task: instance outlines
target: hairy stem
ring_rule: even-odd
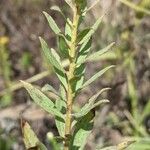
[[[72,90],[71,80],[74,78],[75,65],[76,49],[77,32],[78,31],[79,17],[81,16],[79,16],[77,8],[75,8],[73,17],[72,32],[72,36],[70,48],[70,53],[69,51],[70,57],[69,70],[67,75],[68,79],[68,83],[67,96],[67,109],[66,113],[65,130],[65,139],[64,150],[69,150],[70,141],[71,131],[72,115],[71,117],[72,112],[72,108],[74,99],[74,92]]]

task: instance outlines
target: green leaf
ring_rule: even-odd
[[[63,137],[65,136],[65,123],[63,119],[57,116],[55,118],[56,126],[58,130],[60,136]],[[55,107],[56,105],[57,110],[61,112],[64,112],[65,108],[66,110],[66,105],[64,101],[59,99],[57,99],[56,102]]]
[[[87,56],[89,51],[91,47],[92,39],[89,39],[83,43],[81,47],[77,56],[77,58],[76,62],[77,66],[75,70],[75,78],[73,84],[73,91],[76,92],[80,90],[78,89],[81,89],[84,82],[85,65],[84,63],[79,63],[83,61],[84,61]]]
[[[50,27],[53,31],[56,35],[57,34],[61,33],[61,31],[51,16],[47,13],[43,11],[43,13],[45,16],[48,22]]]
[[[65,101],[66,103],[65,98],[65,90],[61,85],[60,88],[60,92],[61,98],[57,99],[55,105],[57,109],[57,110],[64,114],[66,111],[66,105]],[[65,124],[64,120],[59,117],[56,116],[55,118],[56,126],[58,130],[60,136],[64,138],[65,136]]]
[[[63,68],[56,58],[52,53],[47,44],[44,40],[45,39],[42,39],[41,37],[39,38],[41,43],[42,49],[46,58],[47,58],[48,62],[58,69],[59,70],[64,73],[65,72]]]
[[[90,111],[94,108],[100,105],[101,104],[109,102],[108,100],[101,100],[97,102],[95,102],[99,96],[99,95],[105,91],[111,89],[109,88],[105,88],[101,90],[90,98],[88,102],[88,103],[85,104],[78,113],[73,114],[74,117],[75,115],[75,118],[80,118],[84,116]]]
[[[150,99],[149,99],[143,110],[142,114],[141,121],[143,121],[145,117],[149,114],[150,114]]]
[[[56,52],[54,55],[54,49],[52,49],[50,50],[46,42],[40,37],[40,39],[39,37],[41,43],[42,49],[46,58],[51,65],[53,65],[54,69],[55,69],[55,73],[56,73],[59,79],[65,88],[66,88],[67,84],[67,81],[65,71],[60,62],[60,61],[56,55]]]
[[[67,20],[65,27],[65,36],[67,40],[67,41],[71,41],[72,30],[71,27],[72,22],[71,21],[68,17]]]
[[[84,43],[84,41],[85,41],[90,38],[91,38],[91,37],[95,32],[98,28],[102,20],[103,16],[99,18],[95,23],[90,30],[86,35],[79,43],[80,44]]]
[[[33,99],[35,103],[41,107],[46,111],[49,113],[54,114],[52,115],[57,116],[63,119],[64,119],[64,118],[63,114],[58,111],[54,106],[55,106],[53,102],[44,94],[38,89],[34,87],[30,84],[26,82],[22,81],[20,81],[24,84],[23,85],[30,95],[32,99]]]
[[[55,50],[56,49],[51,48],[51,53],[56,60],[57,60],[60,65],[61,65],[61,62],[60,57]]]
[[[150,10],[148,9],[146,9],[137,5],[136,5],[132,2],[131,2],[128,0],[118,0],[123,3],[129,7],[137,11],[137,12],[141,12],[144,13],[148,15],[150,15]]]
[[[58,41],[58,45],[61,55],[63,55],[63,56],[68,58],[69,54],[69,47],[66,40],[64,36],[60,35],[59,34]]]
[[[80,12],[81,13],[83,13],[87,5],[87,0],[75,0],[75,2],[77,6],[76,6]]]
[[[72,88],[75,93],[78,92],[79,89],[81,89],[84,82],[84,78],[85,68],[85,64],[81,64],[80,66],[75,69],[75,77],[72,81]]]
[[[87,35],[90,30],[89,28],[85,29],[83,31],[79,32],[79,33],[77,37],[77,43],[78,43]]]
[[[87,81],[84,83],[82,88],[84,88],[93,82],[98,78],[104,74],[108,69],[109,71],[109,69],[114,67],[114,65],[110,65],[112,66],[109,66],[101,70],[93,76]]]
[[[31,128],[29,124],[27,122],[23,122],[25,123],[22,123],[22,130],[23,136],[23,140],[25,144],[25,146],[27,150],[31,149],[40,150],[47,150],[47,149],[39,140],[34,132]]]
[[[87,56],[91,48],[92,41],[91,37],[90,39],[87,39],[82,45],[80,49],[78,54],[76,63],[79,65],[80,65],[85,62]]]
[[[71,143],[70,148],[72,150],[83,150],[86,143],[87,138],[91,132],[93,128],[93,122],[94,114],[93,112],[89,112],[88,114],[83,117],[82,118],[80,121],[79,119],[75,125],[75,129],[73,133],[73,135],[71,139]]]
[[[149,150],[150,146],[150,138],[149,137],[145,138],[147,137],[143,138],[142,138],[136,142],[129,146],[127,150]]]
[[[104,148],[101,149],[97,148],[95,149],[98,150],[124,150],[130,146],[131,144],[132,146],[132,143],[136,142],[134,141],[133,141],[129,140],[131,141],[126,141],[119,144],[115,146],[111,146]],[[143,150],[145,149],[140,149]]]
[[[88,56],[86,60],[87,61],[95,60],[96,59],[97,61],[98,58],[109,50],[111,49],[109,48],[113,48],[112,47],[115,43],[114,42],[112,43],[106,47]]]

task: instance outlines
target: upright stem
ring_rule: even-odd
[[[72,34],[70,49],[70,53],[69,51],[70,57],[69,70],[67,75],[68,79],[68,83],[67,96],[67,108],[66,112],[65,129],[65,139],[64,150],[69,150],[70,142],[71,128],[72,118],[71,113],[72,115],[72,107],[74,99],[74,92],[72,90],[71,80],[74,78],[75,65],[76,49],[77,33],[78,29],[79,19],[80,16],[79,16],[77,8],[75,8],[73,17]]]

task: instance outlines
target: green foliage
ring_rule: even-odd
[[[94,122],[95,112],[95,108],[104,103],[109,102],[108,100],[103,100],[97,101],[101,93],[109,89],[107,88],[101,90],[90,98],[88,102],[76,113],[73,112],[73,107],[76,96],[79,94],[79,90],[81,90],[88,86],[93,82],[100,77],[107,71],[114,66],[109,66],[101,70],[93,75],[89,80],[85,81],[84,78],[86,63],[87,60],[95,59],[108,51],[114,44],[114,43],[107,46],[107,47],[92,54],[89,53],[92,43],[92,38],[94,34],[98,28],[101,22],[103,17],[98,18],[92,27],[83,29],[80,32],[79,27],[84,19],[85,13],[87,9],[87,2],[84,0],[65,0],[72,10],[73,14],[73,20],[65,17],[62,11],[59,7],[55,6],[50,9],[60,13],[66,21],[65,32],[63,33],[50,15],[44,12],[46,18],[52,31],[56,34],[58,43],[58,50],[59,54],[53,49],[48,47],[48,44],[40,37],[41,46],[45,57],[51,65],[52,65],[57,76],[60,81],[60,88],[59,92],[49,85],[44,86],[41,91],[30,84],[23,81],[22,82],[24,86],[36,104],[43,108],[46,111],[54,116],[59,135],[64,145],[64,150],[83,150],[88,136],[91,132],[93,128]],[[23,127],[24,131],[24,139],[27,149],[38,145],[35,144],[40,142],[39,141],[27,123],[27,125]],[[57,95],[57,99],[52,100],[45,95],[42,91],[50,91]],[[69,65],[66,70],[62,65],[61,58],[65,58],[64,57],[68,59]],[[53,145],[54,145],[58,145],[54,141]],[[58,147],[54,146],[54,150]],[[28,130],[29,133],[25,132]],[[30,140],[28,139],[33,138]]]
[[[9,52],[6,45],[7,45],[9,41],[8,37],[0,37],[0,75],[2,75],[2,77],[4,80],[5,89],[6,88],[8,88],[7,92],[8,93],[1,98],[1,102],[0,107],[4,107],[10,105],[12,101],[12,93],[9,89],[9,88],[11,84],[11,74],[12,76],[11,68],[11,64],[9,60]]]

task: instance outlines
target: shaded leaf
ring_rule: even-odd
[[[73,135],[71,141],[70,149],[73,150],[83,150],[86,143],[87,138],[91,132],[93,128],[93,120],[94,116],[93,112],[89,112],[88,114],[83,117],[82,118],[82,119],[77,121],[75,125],[75,129],[73,133]]]
[[[79,43],[80,44],[81,44],[88,39],[91,38],[91,37],[95,32],[98,28],[102,20],[103,16],[99,18],[95,23],[90,30],[86,35]]]
[[[77,37],[77,43],[79,43],[87,34],[90,30],[89,28],[85,29],[83,31],[79,32],[78,36]]]
[[[80,11],[81,15],[83,13],[87,5],[87,0],[75,0],[75,2],[77,6],[75,6],[79,9],[77,10]]]
[[[63,55],[63,56],[68,58],[69,54],[69,47],[66,41],[64,36],[60,35],[59,34],[58,41],[58,45],[61,55]]]
[[[61,33],[61,31],[51,16],[47,13],[43,11],[43,13],[45,16],[48,22],[50,27],[53,31],[56,35],[57,34]]]
[[[149,114],[150,114],[150,98],[144,108],[143,112],[142,113],[142,120],[141,120],[142,122],[144,118]]]
[[[86,87],[87,86],[93,82],[98,78],[104,74],[108,69],[109,71],[109,69],[114,67],[114,65],[110,66],[109,66],[101,70],[93,76],[87,81],[84,83],[82,88]]]
[[[38,89],[34,87],[30,84],[26,82],[22,81],[20,81],[24,84],[23,85],[30,95],[32,99],[33,99],[35,103],[41,107],[46,111],[49,113],[53,114],[54,116],[58,116],[63,119],[64,119],[64,118],[63,114],[58,111],[54,106],[54,103],[44,94]]]
[[[92,42],[92,41],[91,37],[90,39],[87,39],[82,45],[80,49],[78,54],[76,63],[79,65],[85,62],[87,56],[90,50]]]
[[[66,103],[65,98],[65,91],[63,87],[61,85],[60,87],[60,92],[61,98],[57,99],[55,105],[58,111],[59,111],[64,114],[66,113],[66,105],[65,101]],[[61,137],[65,137],[65,124],[64,120],[59,117],[56,116],[55,120],[57,129],[58,129],[59,134]]]
[[[75,69],[75,77],[72,81],[72,87],[74,93],[75,91],[75,93],[80,89],[81,89],[84,82],[84,78],[85,68],[85,64],[81,64],[80,66]]]

